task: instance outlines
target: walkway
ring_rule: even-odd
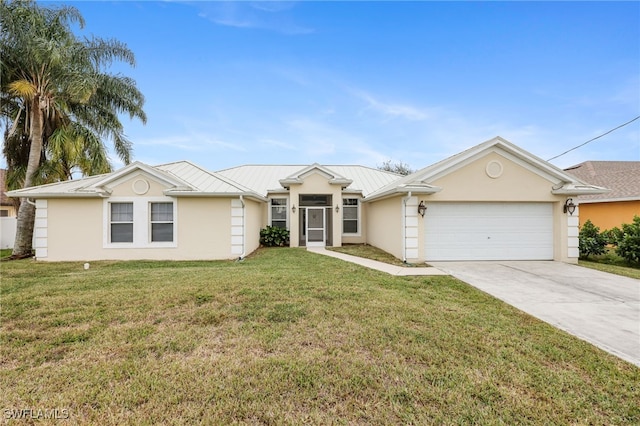
[[[332,257],[356,264],[372,269],[387,273],[396,276],[421,276],[444,275],[449,275],[449,274],[433,267],[406,267],[393,265],[373,260],[363,258],[325,249],[324,247],[308,247],[307,250],[311,252]]]

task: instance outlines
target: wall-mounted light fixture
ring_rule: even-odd
[[[335,210],[336,213],[339,213],[339,205],[336,205]]]
[[[420,201],[420,203],[418,207],[418,212],[423,218],[427,208],[427,207],[424,203],[424,201]]]
[[[294,204],[292,207],[292,212],[295,213],[296,211],[296,207]]]
[[[566,213],[568,212],[572,216],[576,209],[576,205],[573,202],[572,198],[568,198],[565,203],[563,207],[563,212]]]

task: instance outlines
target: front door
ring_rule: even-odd
[[[322,207],[306,207],[306,247],[323,247],[326,245],[325,224],[325,209]]]

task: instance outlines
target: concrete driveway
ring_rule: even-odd
[[[623,277],[565,263],[548,261],[501,261],[497,262],[429,262],[430,264],[479,289],[521,310],[593,344],[640,367],[640,280]]]

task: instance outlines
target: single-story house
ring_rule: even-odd
[[[259,247],[259,230],[268,225],[289,228],[291,246],[339,246],[349,243],[366,243],[382,249],[407,262],[454,260],[553,260],[576,263],[578,255],[578,211],[569,205],[577,196],[604,192],[603,188],[588,184],[501,138],[497,137],[407,176],[361,166],[307,165],[248,165],[212,172],[185,161],[153,166],[136,162],[110,174],[13,191],[8,194],[13,197],[26,197],[36,202],[35,242],[36,259],[50,261],[117,259],[229,259],[244,257]]]
[[[640,161],[585,161],[564,170],[585,182],[611,189],[607,192],[598,194],[583,194],[578,197],[580,208],[580,227],[587,219],[602,230],[620,227],[624,223],[632,223],[635,214],[640,216]]]

